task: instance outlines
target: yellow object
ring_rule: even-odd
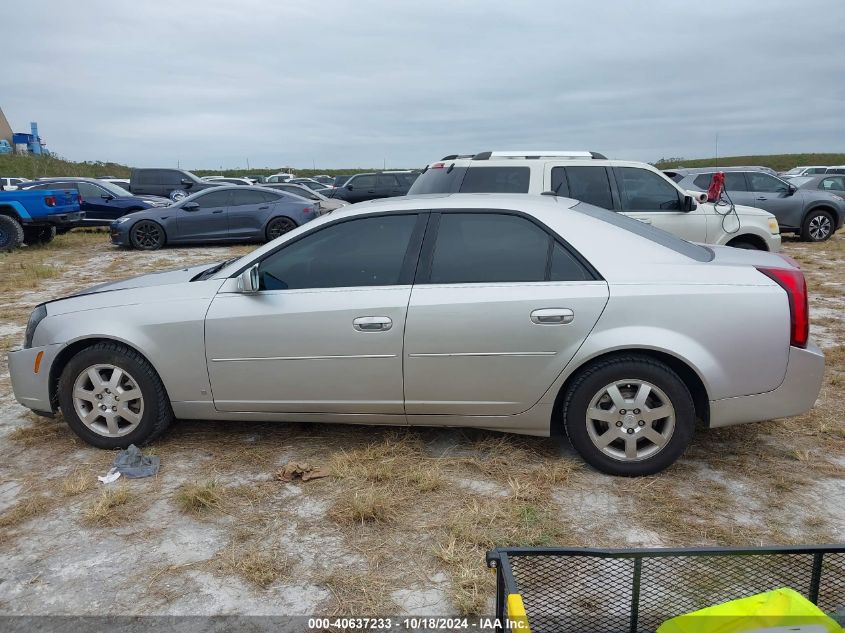
[[[507,599],[507,617],[512,631],[518,631],[522,633],[530,633],[530,629],[522,598],[520,594],[508,594]]]
[[[825,615],[817,606],[792,589],[782,588],[771,591],[713,606],[673,618],[665,622],[657,629],[657,633],[745,633],[778,627],[814,626],[816,630],[832,633],[842,633],[843,629],[833,620]]]
[[[770,218],[768,221],[768,226],[771,233],[775,235],[780,233],[779,226],[778,222],[776,218]]]

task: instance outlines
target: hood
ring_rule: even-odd
[[[737,204],[735,207],[736,213],[741,216],[775,217],[771,213],[760,208]],[[700,203],[699,206],[707,205],[712,208],[714,207],[713,203],[706,202],[704,203]],[[719,207],[719,213],[724,213],[728,207]],[[716,212],[714,208],[712,212]]]
[[[827,192],[809,188],[800,188],[792,195],[800,195],[806,203],[811,203],[820,200],[825,200],[829,201],[833,204],[842,204],[845,197],[845,191],[842,196],[837,193]]]
[[[119,290],[184,283],[189,281],[205,270],[212,267],[215,263],[208,263],[191,267],[153,273],[102,284],[87,288],[79,292],[64,298],[76,297]]]

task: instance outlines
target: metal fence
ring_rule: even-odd
[[[631,633],[652,632],[663,622],[673,617],[709,606],[787,586],[802,594],[827,613],[845,608],[845,545],[747,549],[724,548],[619,550],[541,548],[498,548],[487,553],[487,565],[497,571],[496,615],[501,622],[527,620],[531,633]],[[527,630],[505,625],[497,630]]]

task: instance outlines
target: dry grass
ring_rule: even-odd
[[[220,553],[218,560],[219,565],[218,569],[224,573],[237,575],[252,584],[263,589],[270,587],[273,583],[289,577],[292,566],[291,561],[288,556],[276,548],[268,547],[255,543],[246,545],[239,543],[237,538],[231,545]]]
[[[371,616],[378,614],[400,613],[400,609],[390,597],[391,591],[396,588],[375,573],[358,573],[347,571],[340,571],[327,574],[317,582],[332,594],[332,606],[326,615],[331,616]]]
[[[108,527],[119,525],[127,521],[135,513],[132,505],[135,500],[135,495],[124,484],[116,487],[108,488],[103,490],[97,501],[85,508],[82,515],[84,523],[91,526]]]
[[[46,512],[51,506],[51,501],[45,494],[35,494],[19,502],[0,515],[0,528],[7,528],[17,526],[30,520]]]
[[[86,492],[94,487],[94,475],[88,472],[81,470],[76,470],[63,479],[61,488],[63,495],[68,497],[77,496]]]
[[[338,523],[350,525],[372,523],[389,523],[395,521],[398,517],[400,508],[410,500],[407,493],[396,487],[391,486],[350,491],[348,496],[344,496],[335,502],[329,513],[330,518]]]
[[[21,426],[14,429],[9,435],[9,439],[26,447],[40,446],[49,443],[62,436],[67,436],[70,432],[66,425],[61,421],[57,421],[34,415],[30,415],[32,424],[28,426]]]
[[[221,488],[215,480],[211,480],[201,483],[197,482],[184,484],[177,489],[174,496],[174,500],[181,511],[192,516],[202,516],[222,510]]]

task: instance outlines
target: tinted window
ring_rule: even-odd
[[[550,270],[549,281],[576,281],[587,280],[592,278],[582,265],[559,243],[555,242],[553,249]]]
[[[80,194],[85,199],[92,199],[99,198],[107,193],[105,190],[90,183],[84,182],[80,182],[76,184]]]
[[[157,182],[169,186],[182,186],[181,180],[186,177],[181,172],[174,170],[160,170],[157,172],[158,178]]]
[[[643,211],[680,211],[682,207],[680,192],[663,177],[646,169],[627,167],[620,167],[617,172],[621,176],[623,209],[630,212]]]
[[[396,174],[396,176],[400,181],[400,183],[404,183],[404,186],[409,186],[413,184],[419,175],[419,173],[416,172],[412,173],[406,173]]]
[[[452,163],[438,163],[439,167],[430,167],[423,173],[416,178],[409,190],[408,195],[439,193],[452,193],[457,192],[467,171],[467,167],[457,167]]]
[[[749,183],[749,187],[751,191],[760,192],[765,192],[776,193],[788,191],[788,185],[784,182],[767,174],[760,172],[747,172],[747,176]]]
[[[725,178],[725,188],[729,191],[748,191],[747,184],[744,174],[740,172],[727,172]]]
[[[500,214],[480,214],[444,213],[441,217],[432,259],[430,283],[528,282],[545,280],[550,235],[532,222],[516,216]]]
[[[231,191],[232,197],[231,201],[229,204],[233,206],[239,206],[261,204],[267,201],[263,193],[258,191],[244,190]]]
[[[225,206],[227,206],[229,199],[229,193],[228,189],[223,191],[213,191],[199,196],[193,200],[199,204],[201,208],[215,208]]]
[[[567,167],[565,170],[570,192],[569,197],[606,209],[613,209],[613,201],[609,182],[605,167],[579,167]]]
[[[551,171],[551,189],[556,195],[564,197],[570,197],[570,193],[565,170],[563,167],[553,167]]]
[[[529,189],[530,167],[483,167],[471,166],[467,171],[460,188],[460,192],[465,193],[527,193]]]
[[[158,180],[156,176],[157,172],[153,170],[140,170],[136,172],[136,176],[138,183],[143,185],[154,184],[158,182]]]
[[[377,178],[379,188],[387,188],[391,189],[400,187],[400,184],[395,175],[391,174],[379,174]]]
[[[697,261],[705,262],[714,260],[714,253],[710,249],[683,240],[667,232],[627,216],[591,206],[578,204],[573,209],[591,217],[598,219],[628,231]]]
[[[712,174],[700,174],[695,178],[693,182],[694,186],[698,188],[706,191],[709,187],[712,181]]]
[[[841,191],[845,190],[845,178],[839,177],[827,177],[820,181],[819,188],[824,190]]]
[[[273,290],[278,289],[319,288],[394,285],[399,283],[404,258],[416,220],[417,215],[392,215],[358,219],[330,225],[302,238],[270,256],[261,263],[259,269],[261,289]]]
[[[281,189],[289,193],[311,200],[319,200],[320,198],[306,188],[292,187],[278,187]]]
[[[364,175],[360,176],[356,176],[350,179],[347,183],[347,185],[351,185],[355,188],[360,189],[371,189],[375,187],[376,179],[376,175]]]

